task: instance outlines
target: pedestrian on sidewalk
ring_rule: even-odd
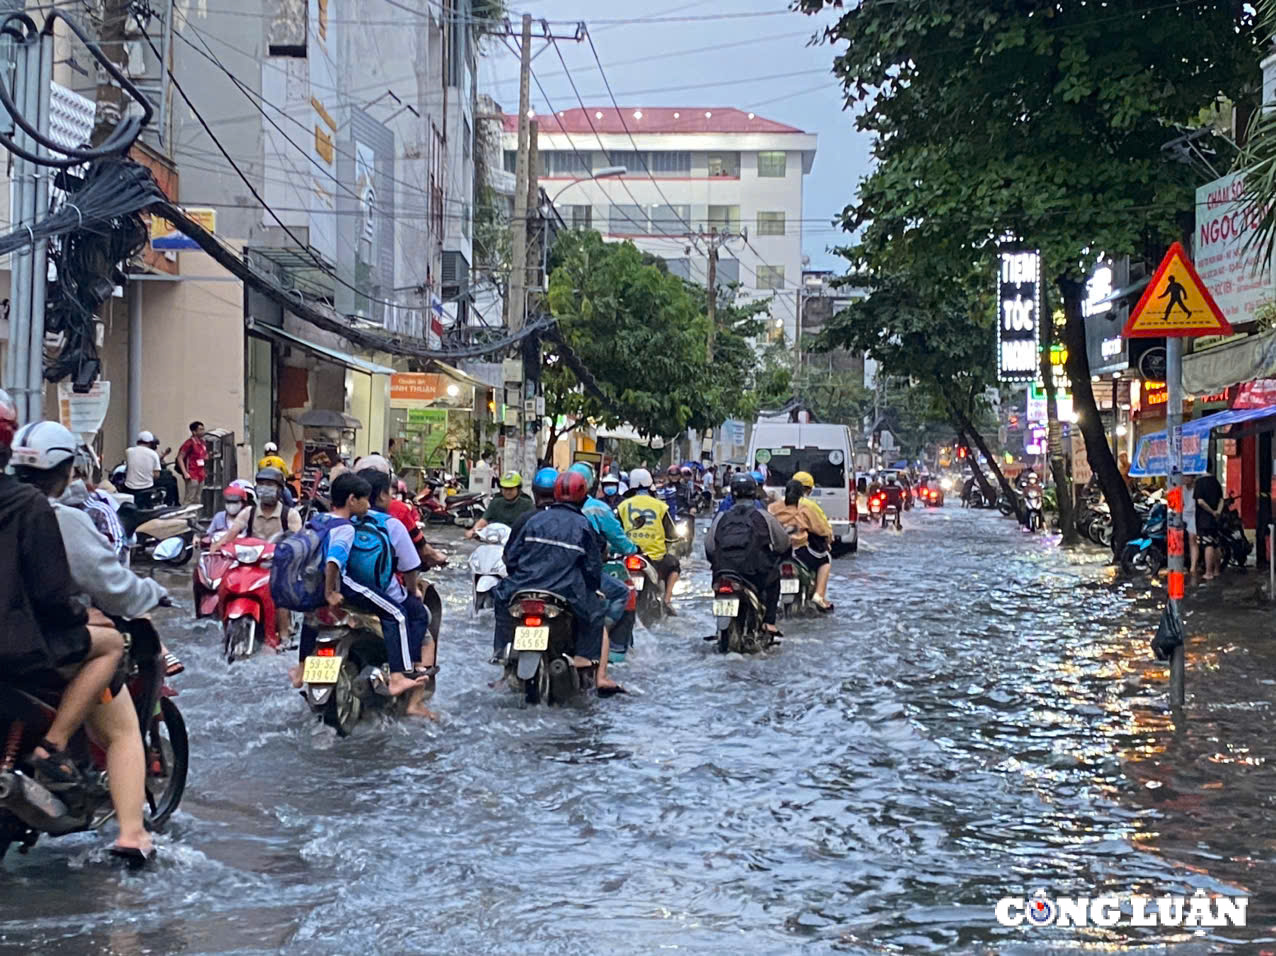
[[[207,475],[206,467],[207,449],[204,439],[205,427],[203,422],[196,420],[189,424],[190,436],[180,447],[176,459],[176,469],[185,481],[183,503],[188,505],[201,503],[202,494]]]
[[[1189,560],[1189,571],[1194,578],[1199,572],[1199,548],[1197,542],[1196,503],[1194,495],[1195,476],[1185,475],[1183,479],[1184,488],[1183,511],[1183,518],[1185,529],[1185,538],[1186,554]]]
[[[1196,510],[1195,518],[1199,543],[1204,549],[1205,566],[1202,580],[1211,581],[1220,574],[1221,556],[1219,537],[1221,530],[1220,518],[1224,505],[1224,492],[1217,478],[1211,472],[1196,478],[1193,494]]]

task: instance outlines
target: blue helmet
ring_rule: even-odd
[[[550,467],[546,467],[537,471],[533,480],[533,488],[539,490],[547,492],[552,492],[559,475],[557,469]]]
[[[585,480],[588,486],[593,487],[595,476],[594,468],[588,462],[577,462],[570,467],[569,471],[580,474]]]
[[[765,478],[760,470],[754,470],[750,472],[758,486],[762,486],[765,482]]]

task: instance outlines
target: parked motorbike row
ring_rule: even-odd
[[[1128,541],[1119,558],[1122,569],[1128,574],[1142,573],[1155,576],[1168,562],[1168,510],[1162,493],[1137,501],[1136,507],[1144,517],[1140,537]],[[1221,566],[1243,568],[1253,547],[1245,534],[1242,520],[1235,507],[1236,497],[1226,497],[1220,520],[1218,543],[1221,553]]]

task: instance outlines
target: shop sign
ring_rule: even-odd
[[[1244,199],[1245,172],[1237,172],[1203,185],[1196,192],[1195,264],[1203,281],[1208,285],[1224,315],[1234,324],[1254,322],[1256,310],[1274,299],[1269,271],[1264,269],[1255,250],[1246,248],[1249,234],[1260,217],[1255,207]],[[1197,349],[1221,343],[1227,339],[1224,335],[1196,342]]]
[[[390,403],[393,408],[417,409],[437,406],[455,408],[473,408],[474,396],[473,387],[459,383],[447,376],[436,373],[395,373],[390,376]]]
[[[1169,475],[1169,450],[1166,431],[1161,431],[1141,438],[1136,449],[1135,458],[1131,465],[1130,474],[1135,477],[1153,477]],[[1209,435],[1205,434],[1180,432],[1182,451],[1182,473],[1193,475],[1205,474],[1208,468]]]
[[[1092,374],[1122,371],[1129,366],[1127,344],[1121,334],[1124,323],[1123,310],[1114,308],[1114,303],[1102,301],[1113,293],[1113,269],[1104,261],[1096,267],[1086,284],[1086,299],[1082,305],[1086,336],[1087,355]]]
[[[1030,388],[1027,394],[1026,418],[1029,423],[1044,423],[1048,421],[1046,398],[1043,390],[1040,385],[1034,383]],[[1073,411],[1073,401],[1071,395],[1065,392],[1056,391],[1057,414],[1059,422],[1070,422]]]
[[[1040,455],[1045,453],[1048,439],[1048,430],[1046,426],[1034,424],[1029,427],[1028,439],[1025,443],[1025,453],[1032,455]]]
[[[1030,382],[1038,376],[1040,301],[1040,255],[1035,251],[1006,251],[1001,252],[998,287],[998,364],[1000,380],[1010,382]]]
[[[1167,366],[1167,356],[1165,346],[1155,346],[1144,351],[1138,362],[1139,373],[1145,380],[1162,381],[1166,380]]]
[[[1084,437],[1078,429],[1074,429],[1070,436],[1072,464],[1072,477],[1074,484],[1085,485],[1089,483],[1092,477],[1092,473],[1088,460]]]
[[[1260,379],[1242,384],[1238,388],[1235,401],[1232,406],[1235,409],[1249,409],[1269,407],[1276,404],[1276,379]]]
[[[1140,399],[1140,408],[1144,410],[1168,404],[1168,387],[1165,381],[1146,380],[1142,383]]]
[[[59,419],[61,424],[74,433],[85,436],[93,436],[100,430],[109,408],[110,398],[110,381],[99,380],[93,383],[85,393],[76,393],[69,381],[59,382],[58,387]]]

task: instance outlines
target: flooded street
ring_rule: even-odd
[[[466,544],[449,535],[456,567],[434,577],[445,601],[436,723],[365,723],[346,741],[317,723],[285,681],[285,660],[263,656],[227,668],[215,626],[175,617],[163,631],[188,668],[174,683],[191,733],[191,783],[152,872],[133,875],[106,864],[100,836],[44,840],[26,857],[11,852],[0,871],[0,951],[76,953],[591,952],[1038,952],[1097,944],[1143,952],[1259,951],[1276,917],[1271,705],[1276,679],[1270,612],[1233,613],[1224,632],[1202,610],[1190,617],[1187,721],[1177,725],[1165,707],[1165,670],[1146,649],[1163,591],[1116,583],[1097,550],[1062,555],[1048,538],[1026,538],[995,514],[950,508],[906,514],[903,533],[865,528],[859,555],[834,563],[833,617],[789,622],[781,649],[758,659],[719,656],[700,638],[710,632],[707,565],[696,558],[679,601],[681,616],[651,633],[639,628],[630,661],[615,671],[631,695],[567,710],[521,709],[513,695],[488,688],[491,616],[470,617]],[[1002,929],[993,918],[996,900],[1040,889],[1059,895],[1208,892],[1251,895],[1246,929]],[[172,577],[176,598],[189,606],[189,577]]]

